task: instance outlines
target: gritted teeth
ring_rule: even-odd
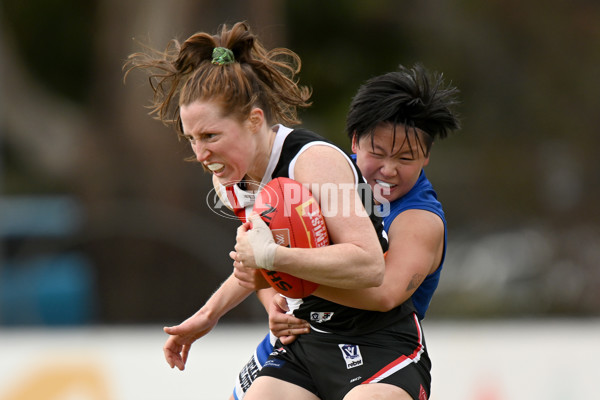
[[[224,166],[223,164],[219,163],[210,163],[212,164],[208,164],[207,167],[211,172],[217,171],[223,168]]]
[[[384,187],[388,188],[392,188],[393,187],[397,185],[393,184],[384,181],[378,180],[376,180],[376,183],[381,186]]]

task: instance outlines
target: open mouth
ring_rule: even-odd
[[[389,189],[393,188],[398,185],[394,184],[393,184],[383,181],[379,180],[375,180],[376,183],[380,186],[384,188],[388,188]]]
[[[218,173],[222,171],[224,169],[224,165],[220,163],[212,163],[205,166],[213,173]]]

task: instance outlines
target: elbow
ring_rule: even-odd
[[[369,267],[364,270],[368,271],[362,281],[362,288],[376,287],[381,286],[384,280],[385,270],[385,262],[382,256],[380,260],[372,261],[369,266]]]
[[[367,282],[367,288],[370,287],[378,287],[382,285],[383,281],[384,273],[374,272],[370,278]]]
[[[350,280],[348,280],[346,285],[342,286],[340,281],[336,282],[335,287],[347,289],[366,289],[378,287],[382,285],[383,281],[383,275],[375,272],[367,271],[363,271],[364,273],[355,276]]]
[[[377,262],[375,263],[373,275],[373,286],[378,286],[382,285],[384,281],[385,271],[385,259],[382,255],[377,257]]]

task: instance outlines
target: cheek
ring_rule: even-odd
[[[237,146],[236,144],[232,144],[224,153],[224,158],[228,163],[232,167],[241,171],[247,171],[250,165],[251,158],[249,153],[247,147],[241,146]]]
[[[364,158],[357,162],[357,164],[363,176],[363,177],[369,180],[373,177],[374,173],[377,169],[377,167],[375,163],[370,160],[366,158]]]
[[[410,168],[406,168],[401,172],[403,180],[408,186],[412,187],[417,181],[420,175],[421,169],[420,167],[412,167]]]

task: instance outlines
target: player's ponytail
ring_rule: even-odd
[[[148,71],[154,95],[151,107],[151,114],[166,124],[173,124],[180,132],[179,106],[202,100],[219,101],[226,115],[233,115],[241,119],[247,117],[252,107],[259,107],[263,109],[268,123],[298,124],[297,107],[309,107],[310,89],[298,85],[296,77],[301,65],[300,58],[289,49],[279,48],[267,51],[245,23],[240,22],[230,27],[223,25],[217,35],[210,35],[203,32],[194,34],[181,44],[176,40],[172,40],[166,50],[162,52],[151,50],[147,53],[135,53],[130,56],[125,66],[126,76],[132,70],[138,68]]]

